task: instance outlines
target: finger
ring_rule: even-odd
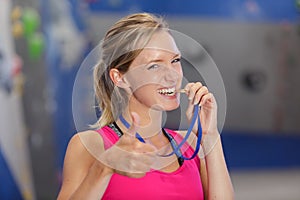
[[[138,172],[143,172],[141,173],[149,172],[151,169],[151,165],[154,163],[152,162],[150,163],[140,163],[139,167],[137,168]]]
[[[122,169],[116,170],[117,175],[118,174],[132,178],[140,178],[146,175],[146,173],[144,172],[139,172],[136,170],[131,169],[127,168],[126,169]]]
[[[189,83],[184,87],[186,88],[184,88],[189,99],[188,106],[186,112],[186,114],[187,118],[191,118],[192,117],[193,109],[194,111],[194,106],[191,100],[193,99],[191,97],[191,99],[189,98],[190,92],[190,88],[196,83]]]
[[[151,165],[156,161],[157,157],[157,155],[152,153],[133,153],[133,154],[131,158],[132,162],[135,163],[139,163],[141,164],[150,166]]]
[[[155,153],[157,151],[156,147],[150,144],[144,143],[139,143],[139,144],[136,149],[137,152],[144,153]]]
[[[123,175],[130,177],[131,178],[141,178],[145,176],[147,174],[145,173],[127,173]]]
[[[130,127],[131,128],[129,128],[127,133],[132,136],[135,136],[135,134],[137,131],[139,127],[140,122],[140,118],[138,114],[134,112],[132,112],[131,115],[132,119],[132,123]]]
[[[153,162],[152,162],[148,159],[143,158],[139,157],[140,158],[132,158],[128,164],[128,167],[124,169],[131,173],[141,173],[148,172],[150,170],[150,166],[151,166]]]
[[[209,93],[208,88],[206,86],[202,86],[197,92],[195,96],[193,101],[193,105],[196,105],[200,103],[200,101],[203,97],[205,95]]]
[[[194,99],[195,96],[197,91],[202,87],[202,84],[199,82],[195,83],[190,87],[188,98],[190,101]]]
[[[189,83],[184,87],[184,91],[185,90],[187,95],[189,96],[189,93],[190,89],[194,83]]]
[[[154,145],[150,144],[145,144],[145,148],[148,153],[156,153],[157,151],[157,149]]]
[[[214,97],[212,93],[207,93],[207,94],[203,96],[199,104],[201,106],[207,103],[207,102],[212,103],[214,102]]]

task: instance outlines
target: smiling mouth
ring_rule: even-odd
[[[171,87],[173,88],[167,88],[159,89],[158,92],[160,94],[168,96],[174,96],[176,94],[175,89],[175,87]]]

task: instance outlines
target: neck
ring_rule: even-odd
[[[162,115],[162,111],[153,109],[146,106],[140,103],[135,100],[131,100],[130,99],[129,104],[122,114],[126,121],[130,124],[132,124],[132,120],[131,113],[134,112],[138,114],[140,118],[140,122],[138,130],[139,133],[145,140],[161,133]],[[124,126],[120,120],[119,118],[116,123],[124,130],[126,130],[125,126]]]

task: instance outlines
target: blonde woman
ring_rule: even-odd
[[[189,83],[181,89],[183,73],[180,61],[181,57],[180,53],[166,23],[160,18],[147,13],[138,13],[123,18],[114,24],[106,34],[101,46],[101,55],[99,63],[94,70],[94,85],[97,98],[102,114],[96,125],[98,129],[78,133],[72,138],[68,146],[64,162],[63,181],[58,199],[152,199],[172,200],[177,199],[233,199],[233,189],[224,158],[221,141],[217,127],[217,106],[214,97],[207,88],[199,82]],[[190,101],[186,113],[189,122],[197,118],[199,123],[192,124],[191,135],[189,142],[184,140],[185,135],[181,132],[162,128],[162,112],[178,109],[180,93],[185,93]],[[205,138],[215,138],[215,144],[208,154],[203,143],[201,147],[206,155],[202,160],[197,154],[199,143],[196,136],[200,133]],[[197,110],[200,104],[201,109]]]

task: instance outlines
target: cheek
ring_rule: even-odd
[[[181,71],[179,75],[181,76],[179,78],[181,82],[183,78],[183,72]]]
[[[175,70],[182,79],[183,73],[182,67],[180,63],[178,63],[178,64],[175,68]]]
[[[151,89],[151,85],[159,84],[161,80],[161,74],[152,73],[148,73],[142,72],[144,73],[140,73],[138,76],[132,77],[129,78],[131,79],[128,79],[129,84],[132,90],[132,91],[136,92],[140,90],[147,90]]]
[[[179,77],[179,81],[182,82],[183,77],[183,73],[181,65],[179,66],[181,67],[177,67],[179,68],[175,70],[177,71]]]
[[[155,91],[155,89],[149,85],[145,85],[145,86],[140,87],[133,92],[134,97],[140,102],[144,104],[150,104],[154,94],[153,95],[153,91]]]

